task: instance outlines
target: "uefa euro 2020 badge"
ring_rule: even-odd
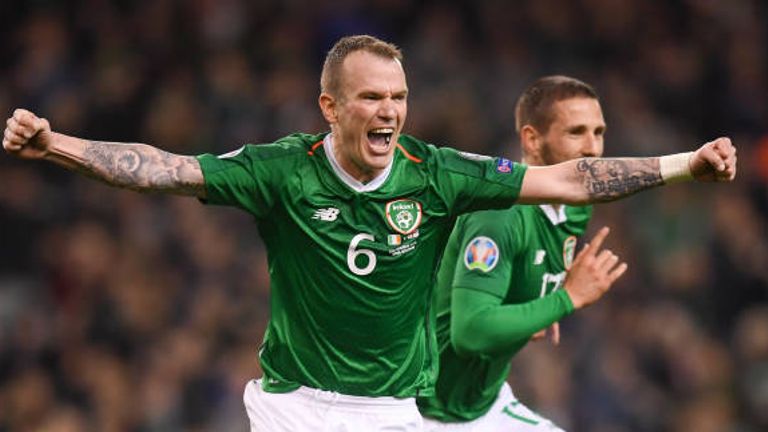
[[[500,252],[498,246],[491,238],[483,236],[479,236],[472,239],[466,246],[464,254],[464,261],[465,267],[469,270],[479,270],[485,273],[489,272],[495,267],[499,260]]]

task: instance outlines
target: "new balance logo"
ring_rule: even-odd
[[[323,209],[317,209],[313,215],[312,219],[318,219],[324,221],[335,221],[340,211],[339,209],[331,207]]]
[[[536,251],[536,254],[534,260],[534,265],[541,265],[544,261],[544,259],[546,255],[546,251],[541,249],[540,249]]]

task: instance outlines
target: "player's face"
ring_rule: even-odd
[[[577,97],[556,102],[553,106],[554,114],[554,119],[546,133],[541,136],[542,143],[539,149],[539,162],[544,165],[550,165],[581,157],[598,157],[602,155],[603,151],[606,126],[600,104],[595,98]]]
[[[348,173],[363,182],[373,179],[387,167],[392,159],[396,144],[407,114],[407,88],[404,70],[398,60],[384,58],[364,51],[357,51],[349,55],[342,64],[339,95],[334,98],[331,116],[323,111],[331,123],[334,136],[334,149],[339,162]]]

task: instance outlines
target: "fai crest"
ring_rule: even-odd
[[[564,241],[563,248],[563,260],[566,271],[570,269],[572,265],[575,253],[577,238],[574,236],[570,236]]]
[[[472,239],[466,246],[464,256],[464,263],[466,268],[471,271],[476,269],[486,273],[492,270],[498,262],[500,253],[497,245],[490,237],[480,236]]]
[[[388,223],[393,229],[401,234],[406,235],[411,233],[417,229],[420,224],[422,217],[422,211],[421,204],[416,201],[408,199],[401,199],[387,203],[385,208],[386,218]]]

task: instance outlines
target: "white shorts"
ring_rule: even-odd
[[[446,423],[430,418],[424,418],[424,432],[494,432],[498,431],[513,432],[565,432],[550,421],[529,409],[516,399],[508,383],[505,382],[500,390],[495,402],[486,414],[474,420],[466,422],[456,422]]]
[[[414,432],[422,432],[422,419],[417,408],[414,398],[377,397],[350,396],[333,392],[303,387],[288,393],[271,393],[263,391],[260,380],[252,380],[247,383],[244,393],[244,402],[249,419],[251,432],[355,432],[359,431]]]

